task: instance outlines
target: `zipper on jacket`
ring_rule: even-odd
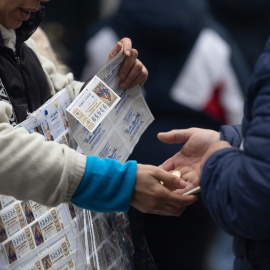
[[[31,103],[27,94],[26,88],[27,86],[24,76],[24,75],[22,71],[20,56],[16,53],[19,51],[19,46],[16,47],[16,52],[14,52],[14,58],[17,63],[19,69],[22,77],[23,83],[25,87],[24,94],[25,92],[25,97],[27,101],[26,116],[26,118],[28,114],[29,116],[29,107]]]
[[[15,55],[15,57],[16,61],[20,68],[21,66],[20,57]]]

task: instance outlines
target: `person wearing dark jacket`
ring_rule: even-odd
[[[183,179],[189,180],[192,186],[201,185],[201,197],[215,223],[234,237],[233,249],[235,255],[234,270],[268,270],[270,266],[270,220],[269,216],[270,194],[270,160],[269,156],[270,146],[270,58],[270,39],[268,39],[264,50],[257,62],[250,82],[245,102],[242,125],[234,126],[222,126],[219,133],[215,131],[195,128],[183,130],[174,130],[167,133],[157,134],[160,140],[167,143],[184,143],[182,150],[162,164],[162,168],[169,170],[180,169]]]

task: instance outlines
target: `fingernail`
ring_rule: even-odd
[[[128,56],[132,55],[131,54],[130,50],[126,50],[126,55]]]

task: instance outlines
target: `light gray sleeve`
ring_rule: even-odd
[[[86,157],[78,153],[74,150],[64,145],[59,144],[55,142],[47,142],[42,135],[36,133],[30,134],[23,128],[14,129],[7,121],[11,115],[12,110],[9,104],[0,101],[0,187],[0,194],[10,195],[19,200],[33,200],[41,204],[49,206],[54,206],[64,202],[70,201],[71,197],[77,188],[84,174],[86,163]]]

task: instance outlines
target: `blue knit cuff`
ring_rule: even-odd
[[[137,162],[135,161],[129,161],[123,164],[118,161],[106,158],[104,159],[94,156],[87,156],[86,169],[81,183],[72,197],[71,202],[79,207],[98,212],[127,212],[129,209],[135,185]]]

